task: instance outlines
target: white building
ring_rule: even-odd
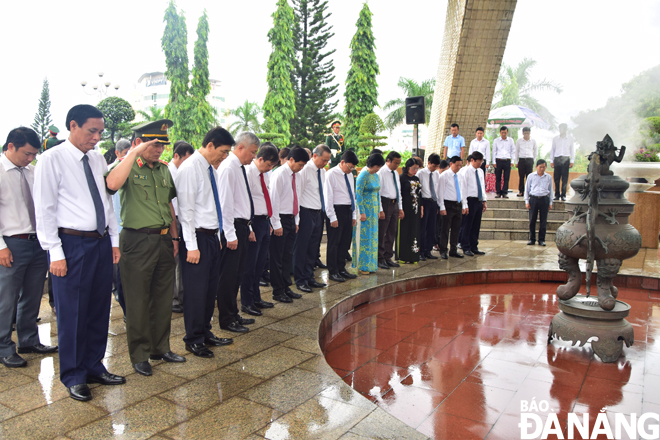
[[[163,72],[153,72],[143,74],[138,80],[133,93],[131,104],[136,111],[142,110],[148,113],[150,108],[155,107],[163,109],[169,101],[170,82],[165,76]],[[225,125],[226,119],[225,114],[228,108],[225,102],[221,81],[210,78],[211,90],[207,98],[212,107],[216,108],[218,122]],[[141,119],[138,114],[137,119]]]

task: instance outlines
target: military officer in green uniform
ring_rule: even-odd
[[[49,131],[49,136],[44,142],[42,146],[42,152],[59,144],[63,142],[56,138],[59,133],[59,129],[53,125],[52,125],[48,127]]]
[[[185,358],[170,351],[169,339],[171,327],[172,302],[175,267],[174,257],[178,251],[179,239],[171,200],[176,196],[175,186],[166,162],[159,160],[165,145],[169,144],[167,129],[174,124],[169,119],[153,122],[147,122],[134,128],[132,147],[128,154],[106,174],[106,186],[111,194],[119,190],[121,205],[121,219],[123,228],[120,234],[119,246],[122,257],[120,268],[125,299],[127,336],[130,359],[136,372],[149,377],[153,373],[149,360],[163,360],[167,362],[184,362]]]
[[[332,130],[332,134],[328,135],[326,138],[325,144],[332,150],[338,150],[334,157],[331,159],[329,167],[331,168],[337,165],[340,161],[342,155],[344,151],[344,138],[342,134],[340,134],[341,125],[341,121],[335,120],[331,125]]]

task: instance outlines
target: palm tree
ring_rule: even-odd
[[[153,106],[149,108],[149,113],[146,112],[142,110],[137,110],[137,114],[141,115],[145,120],[146,121],[156,121],[160,120],[164,118],[163,110],[164,109]]]
[[[559,94],[563,91],[560,85],[548,80],[544,79],[540,81],[532,81],[530,72],[537,62],[530,58],[525,58],[515,67],[503,64],[498,79],[498,86],[493,98],[491,109],[497,108],[509,105],[518,105],[529,108],[537,113],[549,123],[554,130],[556,124],[556,119],[546,107],[540,104],[538,100],[531,95],[535,92],[542,91],[551,91]]]
[[[404,91],[405,97],[388,101],[384,106],[384,110],[394,109],[385,117],[385,125],[391,130],[404,121],[405,117],[405,98],[416,96],[424,96],[425,100],[426,114],[426,119],[428,122],[433,101],[435,85],[435,79],[424,80],[420,85],[415,80],[407,78],[400,77],[398,83],[398,87]]]
[[[241,106],[230,111],[229,114],[239,119],[232,123],[229,128],[230,131],[234,136],[240,132],[249,131],[256,133],[261,132],[261,125],[259,121],[258,116],[261,110],[257,103],[246,100]]]

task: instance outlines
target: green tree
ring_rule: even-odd
[[[125,124],[127,124],[135,118],[135,113],[129,102],[119,97],[107,97],[98,103],[97,108],[104,114],[105,128],[103,138],[110,140],[114,147],[115,141],[115,134],[123,129]]]
[[[498,85],[493,98],[491,109],[502,107],[509,105],[518,105],[529,108],[538,114],[550,124],[552,129],[556,127],[557,121],[550,111],[537,100],[533,95],[535,92],[544,91],[549,91],[559,93],[563,91],[561,86],[545,79],[538,81],[532,81],[531,76],[531,71],[537,62],[529,58],[525,58],[515,67],[503,64],[498,79]]]
[[[257,103],[246,100],[240,107],[230,110],[229,114],[237,118],[229,127],[229,131],[235,136],[239,133],[245,131],[249,131],[257,134],[261,129],[261,128],[258,116],[261,111]]]
[[[296,110],[295,103],[295,96],[291,81],[291,73],[293,69],[294,48],[293,41],[293,29],[295,17],[292,9],[286,0],[277,0],[277,10],[272,14],[273,20],[273,26],[268,33],[268,39],[272,46],[272,51],[269,58],[267,78],[268,84],[268,91],[263,105],[264,125],[265,131],[269,133],[277,133],[283,136],[285,145],[289,144],[291,139],[290,122],[293,118]]]
[[[372,13],[365,2],[356,24],[357,29],[350,43],[351,52],[350,59],[351,63],[346,81],[345,100],[345,107],[346,123],[344,127],[345,145],[349,147],[355,147],[358,142],[359,128],[362,118],[373,111],[374,107],[378,106],[378,94],[376,76],[380,73],[375,54],[375,40],[372,30]]]
[[[325,20],[332,14],[326,13],[328,0],[293,0],[295,22],[293,34],[294,48],[296,54],[292,76],[295,95],[295,105],[296,111],[291,124],[291,133],[295,143],[305,147],[315,146],[323,142],[328,125],[331,121],[331,116],[337,105],[337,101],[331,101],[337,92],[338,85],[333,83],[335,79],[334,68],[331,57],[336,50],[326,50],[328,40],[335,34],[331,32],[332,27]]]
[[[163,109],[157,107],[157,106],[153,106],[148,109],[148,113],[143,110],[138,110],[136,113],[141,116],[147,121],[156,121],[164,119]]]
[[[386,136],[379,136],[378,133],[384,131],[386,127],[381,118],[376,113],[370,113],[362,119],[358,144],[357,154],[359,161],[358,166],[364,166],[368,157],[373,149],[387,146],[387,143],[382,141],[388,137]]]
[[[404,98],[399,98],[388,101],[382,109],[387,110],[393,109],[386,117],[385,122],[386,126],[391,130],[405,121],[405,97],[424,96],[425,100],[426,120],[429,121],[433,100],[435,85],[435,79],[433,78],[422,82],[421,84],[412,79],[400,77],[398,82],[398,86],[405,94]]]
[[[211,90],[208,63],[208,47],[207,47],[209,27],[207,14],[205,10],[201,17],[200,17],[197,30],[197,38],[194,49],[194,65],[192,71],[192,79],[190,91],[191,105],[191,110],[190,117],[193,124],[193,132],[188,136],[189,141],[192,145],[201,146],[204,136],[214,124],[215,119],[215,112],[208,101],[207,98]]]
[[[48,137],[48,128],[52,123],[52,119],[50,111],[49,84],[47,78],[44,78],[43,83],[42,90],[37,111],[35,115],[33,124],[30,127],[35,130],[39,136],[42,143]]]

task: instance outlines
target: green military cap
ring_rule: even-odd
[[[335,120],[337,121],[332,122],[331,126],[333,129],[335,125],[337,125],[341,126],[341,122],[339,120]]]
[[[157,139],[159,143],[166,145],[170,144],[169,138],[167,132],[168,128],[173,127],[173,121],[166,119],[151,122],[149,121],[132,128],[136,138],[142,138],[150,140]]]
[[[56,126],[52,125],[48,127],[48,131],[49,130],[51,134],[56,135],[59,133],[59,129]]]

